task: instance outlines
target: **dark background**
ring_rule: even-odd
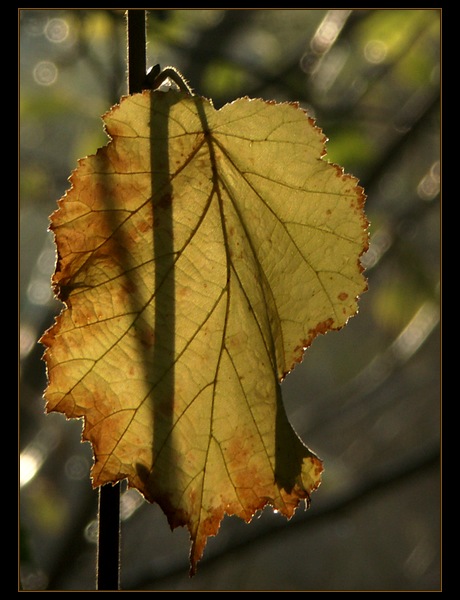
[[[359,314],[342,330],[316,339],[303,361],[281,385],[289,419],[300,436],[326,462],[322,485],[313,496],[310,511],[299,510],[290,522],[266,508],[249,526],[236,518],[226,518],[217,537],[210,539],[196,576],[188,579],[188,536],[185,530],[170,531],[159,506],[146,504],[135,490],[122,491],[122,588],[134,590],[440,590],[440,176],[440,50],[441,10],[355,10],[153,10],[148,13],[148,64],[175,65],[199,94],[212,98],[216,108],[241,95],[301,103],[329,138],[328,158],[359,178],[368,196],[366,212],[371,224],[371,246],[364,258],[370,289],[361,299]],[[67,178],[78,160],[107,142],[100,116],[126,92],[126,40],[124,10],[20,10],[19,15],[20,53],[20,324],[20,577],[23,590],[95,590],[97,492],[90,486],[91,447],[80,443],[81,423],[56,414],[44,415],[45,370],[37,340],[62,307],[52,297],[50,283],[55,257],[52,235],[47,231],[48,217],[68,186]]]

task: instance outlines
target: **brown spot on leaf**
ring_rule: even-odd
[[[149,219],[145,219],[140,222],[139,222],[137,226],[139,231],[144,234],[145,233],[152,230],[153,226],[153,216],[150,214],[148,218]]]
[[[332,329],[334,322],[332,318],[328,318],[327,320],[321,322],[314,328],[308,329],[309,337],[302,340],[301,344],[297,345],[294,349],[294,362],[288,370],[283,373],[281,380],[283,380],[286,376],[294,367],[296,363],[300,363],[302,361],[305,350],[310,346],[313,341],[318,335],[323,334]]]
[[[140,342],[143,347],[148,350],[153,346],[155,339],[155,334],[153,328],[149,326],[145,326],[140,332],[139,330],[138,337]]]
[[[212,536],[216,534],[219,528],[221,520],[223,516],[223,511],[219,509],[220,510],[214,510],[215,514],[207,517],[200,525],[202,532],[207,536]]]
[[[338,299],[342,301],[345,301],[348,297],[348,293],[344,292],[342,292],[338,295]]]
[[[333,318],[328,318],[328,319],[319,323],[318,324],[314,329],[310,329],[309,332],[311,336],[311,341],[315,337],[320,334],[325,334],[328,330],[332,329],[333,322]]]
[[[311,460],[315,465],[315,476],[319,478],[319,477],[322,473],[324,469],[322,461],[318,458],[316,457],[312,457]],[[319,482],[318,482],[315,488],[316,490],[319,485]]]

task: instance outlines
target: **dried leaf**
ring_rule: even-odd
[[[242,98],[216,111],[207,99],[174,92],[145,92],[124,98],[103,117],[111,141],[94,155],[81,160],[71,177],[71,187],[50,219],[59,253],[53,283],[56,294],[67,306],[43,337],[49,382],[45,395],[48,411],[60,411],[70,418],[84,417],[83,438],[92,442],[95,462],[91,473],[94,487],[125,478],[150,501],[160,504],[172,528],[187,525],[191,538],[191,573],[202,555],[208,536],[216,534],[225,513],[250,521],[256,511],[269,504],[287,517],[319,486],[322,463],[300,440],[288,422],[281,400],[280,381],[302,359],[304,351],[318,334],[343,327],[357,309],[357,298],[367,287],[358,258],[367,248],[367,222],[363,212],[364,194],[354,178],[323,160],[325,137],[298,106]]]

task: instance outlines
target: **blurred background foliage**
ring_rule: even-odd
[[[371,224],[371,246],[364,258],[370,289],[361,299],[360,312],[344,330],[318,338],[282,386],[287,413],[298,434],[324,459],[326,472],[309,511],[299,510],[290,523],[267,509],[248,526],[235,518],[226,518],[217,537],[210,540],[196,577],[188,580],[188,536],[185,530],[170,532],[160,508],[146,504],[136,491],[124,489],[122,497],[122,588],[136,590],[440,590],[440,305],[440,9],[306,10],[189,10],[149,10],[147,64],[174,65],[185,75],[196,92],[213,99],[216,108],[242,95],[282,101],[299,101],[328,136],[328,158],[359,178],[368,196],[366,211]],[[81,423],[55,414],[44,416],[42,394],[47,381],[38,339],[61,308],[49,287],[56,254],[47,219],[68,186],[67,178],[79,159],[107,142],[99,117],[126,92],[125,11],[104,9],[20,10],[19,15],[20,55],[20,476],[21,586],[28,590],[94,590],[97,493],[90,488],[89,471],[92,461],[90,445],[80,443]]]

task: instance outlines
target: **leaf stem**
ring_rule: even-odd
[[[154,90],[161,86],[162,83],[169,78],[180,88],[180,90],[192,96],[194,95],[192,90],[183,76],[176,68],[169,66],[163,69],[154,79],[150,88]]]

